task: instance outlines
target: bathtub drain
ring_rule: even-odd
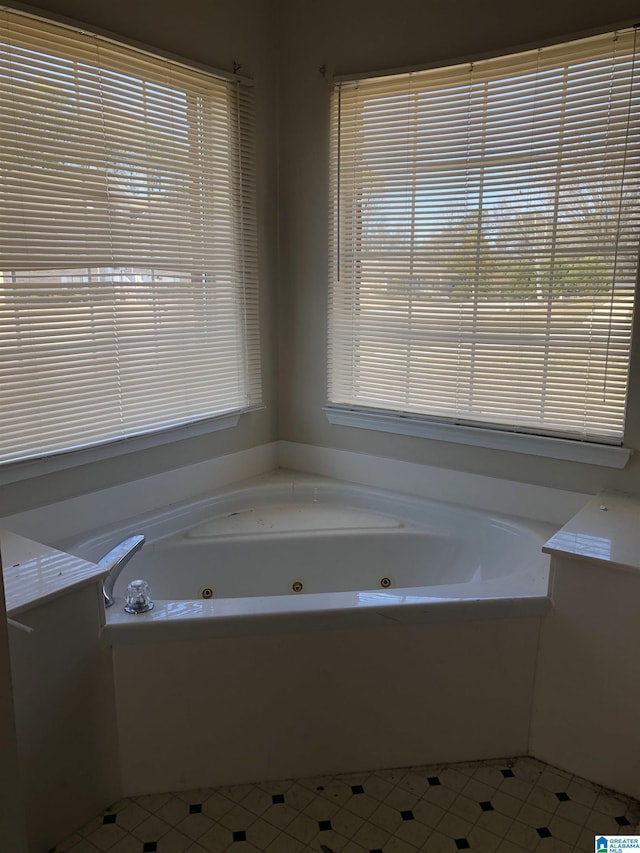
[[[385,588],[390,588],[392,583],[390,578],[385,576],[380,579],[380,587]]]
[[[304,591],[304,585],[302,581],[296,580],[291,583],[290,588],[292,592],[296,593],[300,593]]]
[[[214,597],[214,592],[213,588],[209,587],[208,587],[201,589],[201,598],[206,599],[210,599]]]

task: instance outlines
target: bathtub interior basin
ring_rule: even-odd
[[[65,548],[94,562],[120,540],[134,533],[144,533],[148,543],[124,568],[114,587],[115,606],[106,611],[108,624],[127,622],[121,608],[128,582],[141,577],[149,582],[156,607],[151,613],[135,616],[138,624],[172,618],[222,620],[254,616],[321,613],[373,608],[388,618],[403,608],[401,619],[415,618],[417,612],[430,613],[435,605],[486,602],[510,605],[525,601],[538,613],[548,605],[549,561],[540,549],[554,529],[548,525],[317,477],[281,471],[92,532]]]

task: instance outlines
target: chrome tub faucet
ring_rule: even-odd
[[[108,573],[103,582],[103,591],[105,607],[109,607],[114,603],[113,590],[116,580],[124,567],[138,550],[140,550],[145,542],[145,536],[140,534],[129,537],[113,548],[103,557],[98,561],[97,565]]]

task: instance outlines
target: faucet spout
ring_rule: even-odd
[[[145,542],[145,536],[140,534],[126,539],[112,549],[103,557],[98,561],[97,565],[102,569],[109,572],[103,582],[103,591],[105,607],[109,607],[114,603],[113,590],[116,581],[120,573],[124,567],[138,550],[142,547]]]

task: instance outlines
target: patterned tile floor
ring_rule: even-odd
[[[480,853],[563,853],[594,850],[594,835],[633,834],[640,819],[640,804],[529,758],[389,770],[144,796],[121,800],[54,849],[52,853],[232,853],[414,853],[456,853],[461,850]]]

